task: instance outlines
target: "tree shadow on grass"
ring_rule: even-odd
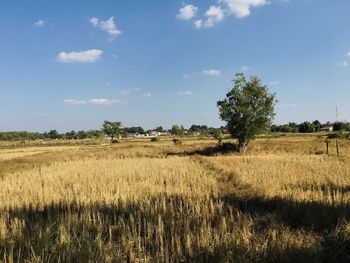
[[[206,147],[202,149],[198,149],[190,151],[174,152],[167,152],[166,155],[169,156],[192,156],[196,155],[209,156],[226,155],[224,154],[238,153],[239,149],[237,144],[229,143],[222,143],[212,147]]]
[[[261,200],[241,200],[234,196],[224,196],[224,202],[223,212],[207,217],[200,213],[196,213],[197,205],[188,203],[188,199],[178,195],[166,196],[160,195],[152,198],[145,204],[132,202],[128,203],[119,202],[113,205],[98,203],[88,206],[81,205],[74,202],[70,203],[60,203],[48,205],[40,209],[33,207],[16,208],[3,211],[13,222],[17,220],[24,222],[7,240],[0,240],[0,249],[1,255],[10,251],[14,251],[12,257],[20,262],[26,259],[33,259],[33,254],[43,262],[136,262],[135,256],[139,257],[135,251],[140,244],[144,248],[139,251],[156,262],[318,262],[325,258],[324,262],[329,262],[323,252],[318,255],[314,248],[295,246],[271,246],[264,252],[256,252],[249,246],[245,246],[244,237],[236,236],[242,230],[232,231],[230,242],[224,241],[224,236],[218,233],[221,241],[212,244],[210,249],[206,247],[197,247],[187,248],[192,244],[187,241],[188,234],[200,236],[199,232],[203,223],[209,224],[211,231],[219,231],[222,217],[229,217],[232,206],[239,207],[244,215],[258,214],[265,215],[270,212],[279,210],[280,205],[286,204],[266,203]],[[171,243],[176,241],[176,234],[181,248],[179,254],[169,248]],[[242,223],[239,217],[232,221],[228,227],[239,228]],[[158,232],[157,227],[163,223],[163,232]],[[211,197],[214,203],[221,201],[216,197]],[[167,209],[162,208],[164,203],[158,201],[164,199]],[[241,242],[235,242],[236,238],[242,238]],[[272,226],[259,225],[262,228]],[[205,201],[198,198],[198,202]],[[172,213],[170,208],[175,209]],[[257,236],[252,239],[261,238]]]
[[[245,196],[240,196],[233,194],[228,194],[222,197],[225,203],[237,208],[244,213],[249,215],[254,219],[258,220],[264,218],[270,219],[269,215],[280,224],[287,226],[291,229],[311,231],[316,233],[323,238],[322,243],[322,262],[350,262],[350,238],[349,234],[350,204],[346,203],[339,205],[330,205],[314,201],[306,202],[299,202],[276,197],[270,199],[266,199],[257,195]],[[342,229],[343,226],[347,229]]]

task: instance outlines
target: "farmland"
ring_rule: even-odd
[[[209,139],[184,139],[182,145],[174,145],[170,139],[162,139],[156,143],[145,140],[125,140],[113,145],[94,143],[66,143],[24,145],[8,144],[0,146],[0,262],[178,262],[182,261],[209,262],[348,262],[350,255],[350,145],[349,140],[339,140],[340,156],[336,155],[334,143],[330,146],[330,154],[326,156],[324,140],[315,136],[295,136],[291,137],[261,138],[252,143],[245,155],[221,150],[216,141]]]

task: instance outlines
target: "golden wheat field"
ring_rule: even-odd
[[[182,145],[174,145],[169,139],[157,142],[139,141],[124,141],[115,145],[73,145],[0,147],[0,262],[350,262],[350,141],[340,141],[340,156],[336,155],[332,144],[330,155],[326,155],[323,141],[314,137],[281,137],[272,139],[259,139],[251,145],[247,154],[243,155],[219,150],[215,141],[194,139],[184,141]]]

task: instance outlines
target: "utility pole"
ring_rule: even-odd
[[[338,122],[338,107],[336,105],[336,122]]]

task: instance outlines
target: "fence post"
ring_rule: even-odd
[[[336,146],[337,156],[339,156],[339,147],[338,140],[336,140]]]
[[[329,141],[327,140],[325,141],[326,145],[326,153],[328,156],[329,152]]]

